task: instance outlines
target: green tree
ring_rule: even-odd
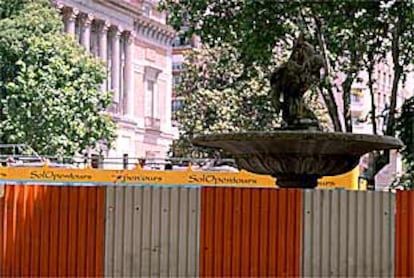
[[[228,46],[219,47],[198,49],[188,53],[184,66],[186,70],[182,75],[180,84],[176,89],[178,96],[183,98],[185,103],[183,109],[177,112],[175,116],[180,124],[180,138],[174,142],[173,149],[174,155],[187,157],[192,156],[198,157],[208,155],[213,156],[219,154],[212,150],[196,148],[192,146],[191,140],[196,133],[244,131],[249,130],[270,130],[279,124],[279,119],[271,105],[271,101],[268,96],[269,85],[266,79],[256,77],[263,74],[260,69],[256,68],[256,74],[249,78],[242,77],[244,72],[242,64],[238,62],[238,54],[235,49]]]
[[[400,116],[398,120],[397,129],[399,136],[405,145],[402,151],[402,153],[406,170],[406,173],[399,177],[398,178],[395,185],[400,186],[409,189],[414,189],[414,96],[405,101],[402,107]]]
[[[84,150],[89,147],[97,149],[103,143],[110,145],[115,136],[115,126],[109,116],[103,112],[111,103],[111,95],[107,92],[100,92],[99,87],[105,77],[104,66],[89,54],[70,36],[62,33],[63,26],[62,21],[58,13],[47,0],[26,1],[20,0],[0,0],[0,136],[0,142],[5,143],[26,143],[39,153],[47,154],[72,155]]]
[[[299,0],[291,1],[249,0],[234,0],[230,1],[212,0],[188,1],[163,0],[160,7],[168,11],[170,23],[177,28],[183,25],[188,26],[188,34],[197,34],[206,45],[213,46],[227,43],[236,49],[240,54],[238,61],[243,64],[246,71],[258,66],[270,66],[275,48],[288,48],[299,31],[305,31],[319,48],[325,59],[325,67],[326,74],[318,89],[323,99],[335,130],[342,131],[337,105],[334,99],[334,92],[342,93],[343,111],[342,119],[347,132],[352,132],[352,120],[350,110],[350,102],[352,84],[357,81],[360,70],[367,70],[370,75],[368,86],[373,95],[372,65],[382,60],[386,53],[392,53],[394,68],[392,89],[389,95],[390,111],[385,134],[395,136],[395,118],[397,114],[396,104],[398,88],[408,71],[413,55],[414,5],[413,1],[350,1],[346,0],[316,1]],[[371,172],[373,176],[389,162],[389,152],[374,154]],[[345,76],[340,84],[333,81],[337,72],[341,72]],[[375,102],[373,102],[371,117],[376,132]]]

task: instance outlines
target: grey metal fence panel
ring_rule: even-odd
[[[358,277],[394,276],[394,254],[395,194],[386,192],[330,190],[305,190],[304,196],[302,260],[302,275],[306,277],[312,276],[321,277],[339,276]]]
[[[106,220],[105,243],[105,276],[120,277],[193,277],[198,275],[199,259],[199,244],[200,190],[196,188],[160,188],[143,186],[143,187],[120,187],[108,187],[106,195]]]

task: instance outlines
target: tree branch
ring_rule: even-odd
[[[325,76],[325,80],[328,84],[327,89],[327,94],[321,87],[320,89],[323,98],[328,110],[328,112],[332,121],[335,132],[336,131],[342,132],[343,131],[341,123],[339,119],[339,115],[337,106],[332,88],[332,83],[330,79],[331,73],[331,68],[329,62],[326,46],[325,40],[323,35],[321,22],[317,17],[313,15],[314,20],[316,25],[316,32],[318,41],[324,62]]]

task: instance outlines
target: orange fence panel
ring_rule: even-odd
[[[397,191],[396,214],[396,239],[395,272],[395,277],[414,277],[414,191]]]
[[[302,208],[302,193],[298,190],[231,188],[208,188],[202,188],[201,198],[200,265],[200,276],[216,277],[243,276],[255,277],[260,276],[298,276],[300,271]]]
[[[77,187],[30,185],[8,185],[5,189],[5,196],[0,199],[0,277],[18,276],[103,276],[104,250],[104,211],[105,189],[101,187]]]

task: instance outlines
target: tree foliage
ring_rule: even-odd
[[[241,78],[244,72],[243,67],[237,60],[238,53],[231,47],[223,46],[224,47],[206,48],[195,50],[188,54],[186,62],[184,63],[185,71],[182,75],[180,84],[176,89],[178,97],[183,97],[185,104],[183,109],[177,112],[176,118],[180,124],[180,137],[174,144],[173,151],[176,156],[193,156],[212,155],[215,151],[201,150],[193,147],[190,142],[194,135],[199,133],[244,131],[249,130],[270,130],[279,124],[279,119],[274,110],[268,97],[269,85],[265,78],[256,78],[257,75],[262,75],[260,69],[256,67],[256,75],[250,78]]]
[[[399,136],[403,142],[405,146],[402,150],[403,157],[406,168],[406,173],[397,179],[396,185],[402,186],[406,188],[414,189],[414,96],[405,101],[402,107],[400,116],[398,119],[397,129]]]
[[[351,87],[357,80],[359,71],[367,70],[370,75],[367,85],[373,95],[375,81],[372,75],[374,66],[385,58],[386,54],[392,54],[393,63],[392,86],[389,96],[390,112],[385,134],[395,136],[397,109],[397,93],[414,57],[414,42],[412,38],[414,34],[414,2],[401,0],[359,1],[340,0],[322,1],[295,0],[291,1],[249,0],[201,0],[197,1],[185,0],[161,0],[161,8],[168,12],[170,23],[178,29],[184,25],[188,27],[187,33],[200,35],[202,42],[211,47],[227,43],[239,52],[238,60],[248,72],[258,66],[265,68],[271,66],[275,48],[289,49],[300,30],[305,32],[325,58],[325,76],[318,89],[323,99],[335,130],[342,131],[341,122],[344,123],[345,131],[352,132],[351,101]],[[375,154],[376,163],[372,173],[374,175],[389,162],[389,153]],[[371,119],[376,129],[375,102],[372,103]],[[342,94],[341,110],[335,100],[335,94]],[[339,71],[344,78],[337,78]],[[344,113],[339,117],[339,109]]]
[[[49,1],[43,0],[30,1],[14,0],[0,0],[0,133],[0,142],[5,143],[26,143],[39,153],[49,154],[72,155],[89,147],[98,148],[101,143],[109,144],[114,140],[115,132],[115,126],[110,117],[102,112],[112,103],[110,93],[103,93],[99,91],[99,87],[105,77],[104,66],[96,60],[74,41],[72,37],[61,32],[63,28],[60,16],[50,5]]]

